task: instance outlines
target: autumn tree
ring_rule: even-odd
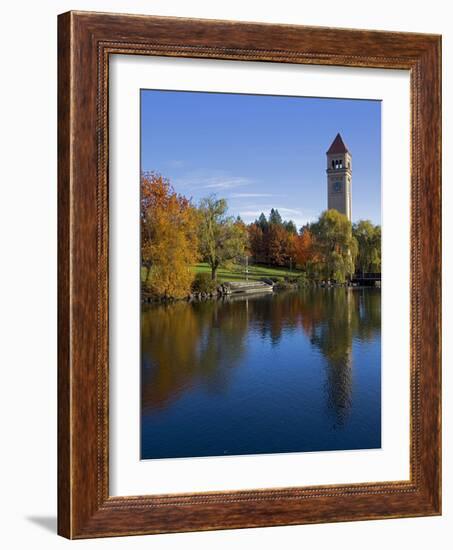
[[[141,208],[142,264],[146,269],[145,286],[153,295],[167,297],[182,297],[189,294],[193,275],[191,267],[198,259],[197,245],[198,241],[197,228],[197,212],[189,200],[175,192],[170,184],[169,180],[156,173],[142,173],[141,182]]]
[[[256,262],[262,263],[266,262],[267,256],[266,248],[264,242],[264,236],[263,231],[259,223],[256,221],[247,226],[249,247],[250,253]]]
[[[259,217],[250,227],[249,236],[251,253],[256,262],[265,263],[269,263],[269,223],[265,214],[262,212]]]
[[[288,233],[285,229],[282,224],[270,223],[269,225],[268,252],[269,260],[272,265],[283,266],[287,264],[288,260]]]
[[[297,246],[298,234],[297,236],[297,229],[296,232],[287,232],[287,236],[285,242],[285,246],[286,250],[285,252],[287,261],[286,265],[290,267],[295,267],[297,262],[296,259]]]
[[[353,225],[353,234],[357,241],[358,245],[358,253],[356,262],[358,271],[359,269],[362,273],[369,272],[378,272],[381,268],[381,229],[379,225],[374,226],[370,220],[361,220]]]
[[[345,282],[346,278],[352,276],[355,270],[355,261],[357,254],[357,242],[352,233],[352,225],[346,216],[333,209],[322,212],[317,222],[310,225],[310,230],[314,240],[314,250],[317,256],[318,266],[318,270],[325,278],[334,280],[338,282]]]
[[[249,241],[248,236],[247,226],[240,216],[238,215],[235,220],[234,224],[236,228],[241,235],[243,240],[244,250],[244,254],[250,255],[251,254],[250,245]]]
[[[247,231],[242,221],[236,221],[231,217],[227,215],[228,206],[225,199],[218,199],[213,195],[202,200],[199,206],[199,235],[200,251],[203,258],[210,265],[212,279],[216,280],[218,268],[230,262],[237,260],[245,254],[247,245]]]
[[[263,212],[248,228],[250,251],[256,262],[270,264],[280,266],[288,266],[296,263],[296,252],[297,230],[295,223],[291,220],[287,221],[283,221],[277,209],[272,208],[268,220]]]
[[[295,261],[296,265],[305,270],[308,262],[313,259],[314,255],[313,243],[313,239],[312,234],[308,228],[305,228],[303,232],[297,235],[294,243],[295,249]]]

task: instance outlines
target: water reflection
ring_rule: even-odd
[[[352,399],[352,349],[353,339],[357,338],[362,341],[373,339],[376,332],[380,332],[380,292],[366,289],[357,290],[353,289],[332,289],[325,292],[321,298],[314,292],[305,294],[303,309],[304,329],[310,338],[311,343],[318,348],[326,359],[327,373],[325,385],[327,397],[327,405],[335,415],[335,426],[344,424]]]
[[[375,289],[311,289],[253,297],[196,303],[178,303],[145,307],[142,313],[142,429],[144,435],[153,433],[153,417],[160,430],[165,430],[165,421],[157,416],[163,412],[188,415],[226,405],[228,401],[235,402],[234,421],[248,417],[254,440],[263,439],[262,451],[258,443],[249,452],[265,452],[266,426],[256,420],[250,421],[258,407],[273,407],[280,415],[285,407],[291,407],[291,416],[287,414],[283,420],[300,423],[298,435],[304,433],[307,422],[316,423],[326,431],[344,431],[347,427],[351,410],[354,406],[355,370],[354,343],[373,344],[372,367],[378,374],[366,375],[367,361],[361,358],[360,372],[364,372],[357,383],[357,401],[363,409],[356,411],[358,417],[375,419],[373,429],[380,436],[380,291]],[[378,395],[379,401],[370,412],[359,398],[365,392]],[[291,403],[280,396],[293,390],[283,386],[299,383],[300,399],[296,395]],[[354,443],[340,443],[333,437],[332,448],[357,448]],[[186,450],[174,456],[200,456],[204,451]],[[311,444],[306,436],[302,450],[321,445],[330,448],[328,443]],[[287,349],[294,349],[294,356],[284,359]],[[281,449],[269,449],[267,453],[287,449],[283,443]],[[316,356],[324,358],[318,367]],[[244,398],[248,390],[253,399]],[[203,423],[209,424],[210,418],[203,418]],[[308,387],[313,387],[309,396]]]
[[[228,371],[236,366],[244,351],[244,341],[247,330],[247,304],[207,301],[189,304],[184,302],[149,307],[142,315],[142,405],[144,410],[163,407],[195,384],[202,384],[211,391],[221,392],[225,389],[228,379]]]

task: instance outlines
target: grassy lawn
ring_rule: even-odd
[[[277,277],[282,279],[286,276],[297,275],[301,271],[294,269],[290,272],[288,268],[270,267],[259,265],[251,265],[248,269],[249,271],[248,280],[258,280],[264,277]],[[245,266],[238,266],[231,270],[223,268],[219,268],[217,272],[217,279],[219,282],[232,281],[236,281],[247,280],[244,272]],[[207,263],[199,263],[191,268],[197,273],[202,272],[211,273],[211,270]]]
[[[302,271],[294,269],[290,273],[290,270],[286,268],[261,266],[262,265],[252,265],[248,267],[249,273],[248,280],[259,280],[264,277],[275,277],[283,279],[286,276],[296,276]],[[239,281],[246,280],[244,270],[244,266],[238,266],[232,269],[219,268],[217,272],[217,279],[219,283],[227,281]],[[199,263],[191,267],[195,273],[204,272],[211,274],[211,270],[207,263]],[[141,280],[144,281],[146,276],[146,270],[143,266],[141,269]]]

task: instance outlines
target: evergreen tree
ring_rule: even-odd
[[[268,222],[266,217],[264,213],[261,213],[256,223],[257,223],[263,232],[265,232],[268,228]]]
[[[283,223],[284,227],[288,233],[293,234],[297,234],[297,228],[295,224],[292,220],[288,220],[290,221],[286,221]]]
[[[269,217],[269,224],[282,225],[282,219],[280,214],[277,209],[272,208]]]

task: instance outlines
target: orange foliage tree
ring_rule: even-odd
[[[249,246],[250,252],[256,262],[280,266],[288,266],[296,264],[296,246],[298,238],[294,222],[284,222],[274,221],[268,222],[263,213],[259,219],[252,223],[248,226]]]
[[[144,282],[145,288],[155,296],[180,298],[189,294],[193,276],[191,267],[198,259],[198,240],[197,233],[198,219],[196,210],[188,199],[176,193],[167,179],[156,173],[142,173],[141,180],[141,229],[142,245],[141,249],[142,263],[146,270],[146,276]]]
[[[282,225],[271,223],[269,226],[268,249],[270,262],[274,265],[281,266],[287,265],[289,261],[289,250],[290,238],[291,236]]]
[[[247,226],[249,246],[249,250],[255,261],[261,263],[266,263],[268,260],[265,239],[262,228],[256,222],[250,224]]]
[[[302,233],[298,235],[295,239],[294,245],[294,249],[295,261],[298,267],[305,269],[307,265],[307,263],[313,259],[314,252],[313,249],[313,238],[311,233],[309,229],[305,228]]]

